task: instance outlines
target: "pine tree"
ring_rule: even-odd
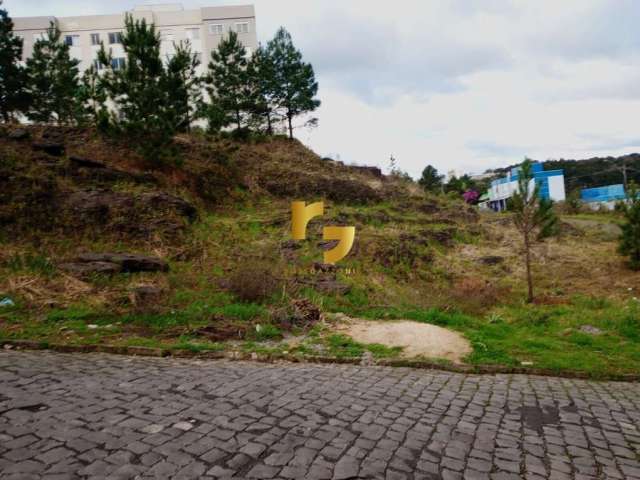
[[[266,122],[266,131],[269,135],[273,134],[273,125],[276,118],[275,103],[275,96],[277,92],[275,73],[275,66],[273,58],[269,49],[265,48],[261,45],[254,53],[248,65],[249,97],[249,105],[250,111],[255,123],[263,127]]]
[[[24,87],[26,78],[24,68],[21,67],[19,63],[22,59],[23,43],[22,39],[13,34],[13,23],[6,9],[0,9],[0,116],[4,122],[8,122],[13,118],[15,113],[25,108],[27,101],[26,93]],[[2,0],[0,0],[0,7],[2,4]]]
[[[31,98],[31,103],[27,113],[28,118],[32,121],[46,123],[55,122],[59,124],[71,124],[77,121],[79,92],[79,60],[70,58],[69,46],[61,41],[61,33],[57,26],[52,22],[45,37],[36,41],[32,57],[27,60],[27,91]]]
[[[170,93],[166,89],[166,75],[160,55],[160,39],[153,24],[148,25],[144,19],[134,21],[131,15],[127,15],[125,21],[125,30],[121,41],[126,57],[124,65],[116,59],[102,46],[97,58],[106,70],[101,79],[106,96],[112,103],[116,111],[111,117],[110,126],[122,134],[141,140],[140,148],[147,161],[160,161],[169,149],[173,135],[176,130],[176,122],[171,116],[172,110],[168,108]]]
[[[97,126],[103,128],[108,124],[109,116],[106,106],[107,96],[99,74],[95,66],[93,65],[85,71],[82,77],[78,94],[78,100],[79,106],[84,115],[90,118],[92,123]]]
[[[629,257],[629,265],[632,270],[640,270],[640,193],[634,183],[631,183],[628,192],[628,198],[627,202],[622,204],[622,209],[626,222],[621,226],[622,232],[620,237],[618,250],[621,254]]]
[[[249,93],[247,68],[248,64],[246,50],[239,40],[236,32],[231,31],[228,36],[221,41],[217,49],[212,52],[211,61],[208,66],[209,70],[206,80],[208,86],[207,90],[212,101],[226,117],[218,120],[224,126],[234,122],[238,130],[242,129],[243,118],[248,106]]]
[[[202,100],[201,78],[197,74],[196,69],[201,64],[196,54],[192,53],[190,42],[175,44],[175,55],[169,59],[166,68],[166,72],[163,83],[163,87],[169,94],[167,107],[178,131],[189,131],[191,124],[195,117]]]
[[[278,109],[287,120],[288,125],[289,137],[293,139],[293,119],[300,115],[314,111],[320,106],[320,101],[314,98],[318,90],[318,84],[315,79],[313,68],[310,64],[303,62],[301,52],[297,50],[293,44],[291,36],[282,26],[268,44],[267,48],[273,59],[275,70],[275,79],[276,93],[274,99]]]
[[[555,233],[558,220],[554,212],[551,200],[540,198],[540,187],[533,179],[531,160],[525,159],[518,172],[518,190],[512,195],[510,208],[514,211],[513,221],[516,227],[523,236],[526,272],[528,291],[527,300],[530,304],[534,298],[533,283],[531,271],[531,248],[534,243],[550,236]],[[534,186],[532,190],[531,186],[532,182]]]
[[[443,175],[440,175],[436,168],[428,164],[424,169],[421,177],[418,182],[426,191],[435,192],[441,191],[442,185]]]

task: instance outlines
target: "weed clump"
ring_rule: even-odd
[[[228,289],[239,301],[249,303],[261,303],[268,299],[275,294],[278,289],[280,282],[279,278],[271,265],[259,263],[255,264],[247,264],[240,266],[233,271],[229,278],[228,285]]]

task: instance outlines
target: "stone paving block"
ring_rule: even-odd
[[[518,375],[466,375],[435,371],[342,365],[260,364],[239,362],[65,354],[1,351],[0,364],[0,479],[129,478],[345,479],[355,478],[425,480],[458,479],[481,480],[541,480],[640,479],[640,384],[599,382]],[[2,402],[13,407],[2,410]]]

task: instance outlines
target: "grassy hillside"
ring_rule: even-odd
[[[467,362],[585,370],[594,374],[640,372],[638,288],[640,275],[627,270],[622,259],[615,254],[618,217],[599,215],[563,217],[562,234],[535,249],[538,304],[524,305],[524,275],[519,240],[507,215],[482,215],[453,197],[424,195],[413,183],[381,175],[379,171],[323,160],[298,143],[279,138],[248,142],[190,136],[177,138],[179,149],[175,164],[150,170],[128,145],[109,143],[91,131],[31,128],[26,139],[6,131],[0,140],[0,176],[5,184],[0,194],[0,300],[10,298],[15,304],[0,308],[0,338],[88,344],[101,343],[201,350],[225,348],[353,356],[368,350],[378,357],[398,355],[397,349],[358,344],[333,330],[333,313],[375,319],[405,318],[449,327],[463,332],[475,348]],[[167,261],[167,272],[86,272],[78,255],[107,252],[141,254]],[[352,252],[334,269],[320,264],[323,250],[332,247],[320,238],[323,225],[356,225],[356,240]],[[290,200],[325,200],[325,216],[310,223],[307,242],[290,241]],[[601,330],[595,336],[585,326]]]

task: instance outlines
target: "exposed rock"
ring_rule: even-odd
[[[355,171],[367,173],[372,175],[378,178],[382,178],[383,176],[381,169],[379,167],[371,166],[362,166],[354,165],[356,166],[351,166],[350,168]]]
[[[108,167],[102,162],[97,161],[85,158],[74,156],[69,156],[69,162],[72,167],[79,168],[104,169]]]
[[[580,332],[595,336],[602,335],[600,334],[605,333],[600,329],[591,325],[582,325],[579,330]]]
[[[323,240],[318,242],[318,246],[321,250],[326,251],[334,249],[337,246],[339,242],[338,240]]]
[[[139,194],[96,189],[75,191],[64,197],[63,204],[67,228],[84,228],[90,225],[95,231],[103,227],[107,230],[121,232],[127,234],[146,236],[158,232],[165,234],[176,234],[185,228],[188,222],[192,222],[197,216],[197,211],[193,205],[177,197],[159,192]]]
[[[157,183],[156,177],[149,173],[132,173],[108,167],[105,163],[82,157],[72,156],[69,159],[69,166],[71,167],[73,175],[76,177],[97,182],[104,182],[111,183],[121,181],[126,181],[136,183]]]
[[[33,143],[34,150],[43,151],[48,154],[54,156],[61,156],[64,154],[65,148],[63,143],[58,141],[52,140],[41,140]]]
[[[288,176],[266,179],[262,185],[266,190],[275,195],[285,197],[294,197],[302,195],[309,196],[321,196],[337,202],[354,203],[364,203],[382,200],[382,195],[364,182],[345,178],[293,174]]]
[[[112,275],[121,272],[121,266],[115,263],[99,261],[93,262],[70,262],[59,265],[59,268],[72,274],[80,276],[86,276],[94,274]]]
[[[496,265],[504,262],[504,257],[500,256],[486,256],[478,259],[479,262],[486,265]]]
[[[134,206],[134,200],[132,196],[125,193],[102,190],[82,190],[74,192],[68,197],[66,202],[67,206],[78,215],[86,217],[96,216],[96,218],[107,216],[112,209],[132,209]]]
[[[111,253],[86,253],[78,256],[76,261],[85,263],[102,262],[106,262],[116,264],[120,266],[122,272],[128,273],[143,272],[165,272],[169,270],[168,264],[160,258],[135,254]]]
[[[30,137],[30,134],[28,130],[20,128],[18,128],[9,132],[8,137],[9,139],[14,140],[21,140],[26,139]]]
[[[192,204],[181,198],[161,192],[152,192],[140,195],[139,200],[145,203],[156,210],[161,210],[172,209],[192,221],[197,220],[198,213],[196,208]]]

